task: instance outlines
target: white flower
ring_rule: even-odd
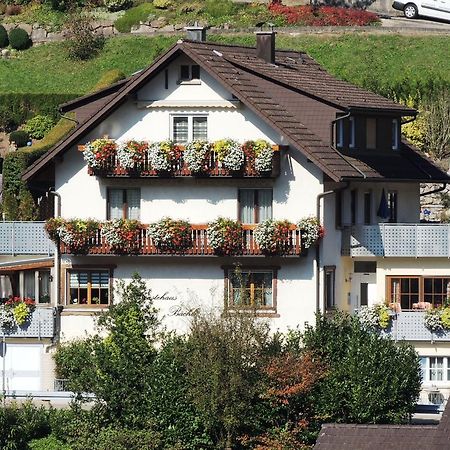
[[[159,172],[166,172],[170,171],[171,167],[171,163],[169,157],[169,153],[161,144],[165,143],[155,143],[150,146],[148,153],[148,157],[151,167],[155,170]]]
[[[441,319],[442,311],[441,309],[431,309],[426,312],[424,320],[425,324],[425,325],[430,331],[435,332],[439,332],[443,330],[444,329],[443,324]]]
[[[119,144],[118,142],[117,157],[118,161],[121,167],[128,169],[130,169],[134,167],[135,162],[133,158],[133,154],[134,154],[130,149],[127,142],[120,142]]]
[[[273,150],[271,146],[267,141],[259,140],[255,142],[256,157],[255,158],[255,167],[258,172],[267,172],[272,170]]]
[[[103,222],[101,230],[101,234],[105,239],[112,247],[119,246],[123,244],[123,240],[120,232],[121,230],[121,223],[122,223],[120,219],[114,219],[114,220]]]
[[[276,223],[273,219],[268,219],[258,224],[254,231],[254,239],[257,244],[262,251],[272,251],[274,244],[274,238],[276,227]]]
[[[206,168],[207,160],[210,148],[210,144],[205,141],[198,141],[200,140],[188,143],[184,152],[184,160],[187,166],[192,173],[197,173],[202,171]]]
[[[15,321],[12,309],[9,306],[5,305],[0,305],[0,328],[7,328],[11,327],[15,325]]]
[[[308,248],[315,244],[321,236],[321,226],[316,217],[311,216],[311,217],[304,218],[296,225],[301,232],[302,238],[302,243],[304,248]]]

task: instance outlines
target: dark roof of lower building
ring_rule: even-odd
[[[276,51],[276,64],[271,64],[257,57],[255,48],[203,42],[179,41],[148,68],[106,90],[83,97],[64,106],[64,111],[77,106],[82,120],[72,133],[28,168],[22,177],[26,180],[32,177],[46,165],[52,163],[54,157],[76,144],[103,120],[182,52],[190,57],[245,105],[282,136],[295,149],[299,151],[334,181],[354,179],[393,180],[412,180],[420,182],[449,182],[450,178],[430,161],[424,158],[406,143],[402,143],[402,149],[396,153],[364,154],[344,155],[331,146],[325,137],[329,127],[321,132],[314,132],[303,123],[301,108],[295,108],[295,98],[299,102],[307,96],[315,100],[332,106],[338,110],[348,110],[352,108],[366,108],[397,115],[415,115],[415,110],[403,106],[375,94],[334,78],[312,59],[304,53],[289,51]]]
[[[385,450],[437,450],[450,449],[450,402],[447,402],[446,408],[443,414],[439,425],[383,425],[379,424],[375,425],[343,424],[323,424],[319,436],[314,447],[315,450]]]

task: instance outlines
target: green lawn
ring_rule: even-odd
[[[360,33],[354,33],[346,35],[308,35],[297,37],[278,36],[278,47],[307,51],[331,72],[339,77],[389,96],[396,90],[402,97],[405,90],[412,91],[418,87],[426,92],[427,86],[440,83],[450,87],[450,59],[448,53],[450,38],[445,36],[428,36],[372,35]],[[94,86],[105,71],[116,68],[128,75],[149,65],[153,59],[177,40],[180,36],[160,37],[142,37],[128,36],[108,39],[104,50],[98,57],[86,62],[72,61],[68,60],[62,43],[53,43],[34,47],[21,53],[17,59],[0,60],[0,93],[31,93],[82,94],[88,92]],[[254,45],[254,36],[248,34],[243,36],[211,35],[211,39],[218,41],[249,44]]]

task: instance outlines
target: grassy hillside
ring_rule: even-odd
[[[445,36],[422,36],[372,35],[360,33],[354,33],[345,35],[308,35],[296,37],[278,36],[278,47],[306,51],[337,76],[386,95],[391,95],[395,90],[403,97],[406,91],[414,91],[417,87],[424,91],[436,83],[450,86],[450,59],[448,53],[450,38]],[[178,36],[162,37],[140,37],[129,36],[109,39],[104,50],[98,57],[86,62],[71,61],[67,57],[62,43],[52,43],[35,47],[21,53],[18,58],[9,60],[0,60],[0,93],[55,94],[67,94],[80,95],[89,91],[94,86],[105,71],[116,68],[128,75],[150,64],[153,59],[176,41]],[[236,36],[210,36],[217,41],[254,45],[254,35]]]

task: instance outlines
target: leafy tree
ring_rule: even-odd
[[[400,423],[406,420],[413,410],[420,391],[421,383],[419,359],[412,346],[404,343],[398,343],[362,328],[358,318],[339,313],[332,319],[318,315],[316,327],[308,326],[303,337],[305,351],[309,352],[319,358],[327,367],[327,374],[314,390],[311,398],[316,414],[328,421],[359,423]]]

